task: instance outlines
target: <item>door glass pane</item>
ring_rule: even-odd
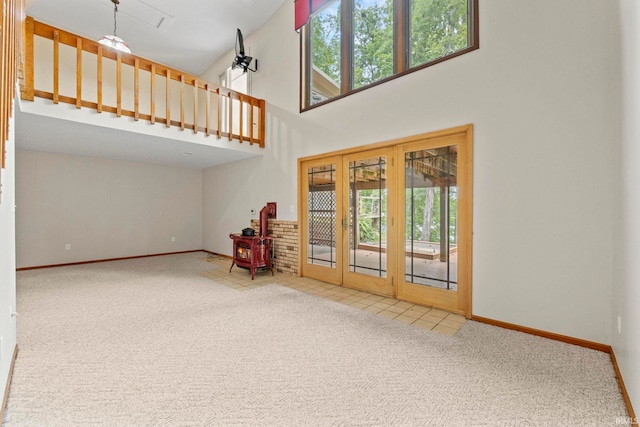
[[[449,290],[457,290],[457,145],[433,149],[428,149],[405,153],[405,223],[406,237],[405,280],[409,283],[419,284]]]
[[[311,264],[336,268],[336,165],[327,165],[325,166],[313,167],[308,169],[308,245],[309,243],[307,262]]]
[[[349,271],[361,273],[378,277],[386,277],[386,255],[387,213],[386,163],[385,156],[349,162],[349,182],[350,186],[349,197]]]

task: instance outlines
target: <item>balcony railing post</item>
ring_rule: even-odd
[[[139,66],[140,66],[138,58],[135,58],[134,65],[134,120],[137,121],[139,120]]]
[[[181,74],[180,77],[180,128],[183,132],[185,128],[185,121],[184,100],[184,87],[185,81],[184,74]]]
[[[154,125],[156,120],[155,113],[155,84],[156,68],[155,64],[151,64],[150,77],[150,123]]]
[[[249,109],[250,113],[249,122],[249,133],[250,145],[254,145],[254,103],[252,99],[250,102]]]
[[[76,108],[80,109],[82,105],[82,54],[83,50],[82,45],[82,38],[77,38],[76,43]]]
[[[205,122],[205,135],[208,136],[210,135],[210,108],[211,96],[209,84],[210,83],[206,83],[205,86],[206,99],[205,114],[206,115]]]
[[[265,147],[265,131],[266,109],[266,101],[261,99],[259,102],[260,104],[260,120],[258,125],[259,131],[259,135],[260,147],[263,148]]]
[[[228,117],[229,115],[228,124],[228,140],[232,142],[233,128],[233,94],[230,90],[228,93]]]
[[[116,77],[116,95],[117,97],[116,114],[117,117],[121,117],[122,113],[122,56],[120,52],[117,53]]]
[[[34,21],[32,17],[27,17],[24,22],[23,58],[24,62],[23,76],[24,76],[23,84],[21,90],[21,95],[22,99],[32,101],[34,100]]]
[[[222,129],[222,115],[223,105],[221,93],[219,86],[216,90],[217,97],[218,99],[217,130],[217,138],[220,139],[222,138],[221,127]]]
[[[59,99],[59,32],[54,30],[53,35],[54,44],[53,49],[53,103],[58,105]]]
[[[167,69],[166,72],[166,127],[169,128],[170,126],[170,89],[171,73],[170,69]]]
[[[194,93],[194,103],[193,110],[194,108],[193,126],[193,130],[194,134],[198,134],[197,116],[198,118],[198,84],[199,84],[197,79],[194,79],[194,85],[193,83]]]
[[[102,91],[103,81],[103,67],[102,69],[103,50],[101,45],[98,45],[97,50],[97,112],[101,113],[103,109],[103,95]]]

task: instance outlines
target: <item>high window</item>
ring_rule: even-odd
[[[463,54],[478,48],[478,0],[329,0],[316,10],[313,6],[311,16],[302,28],[301,75],[302,82],[301,101],[302,110],[339,98],[352,93]],[[308,0],[296,0],[303,3]]]
[[[245,94],[250,95],[250,74],[244,71],[240,68],[234,68],[230,66],[219,77],[220,81],[220,85],[229,89]]]
[[[234,68],[230,66],[219,76],[220,86],[224,87],[243,94],[251,95],[251,88],[250,73],[243,71],[240,67]],[[229,102],[232,102],[231,114],[235,117],[240,117],[240,106],[237,101],[233,102],[226,97],[221,97],[221,104],[222,108],[220,118],[221,116],[220,127],[222,132],[229,132]],[[243,135],[247,135],[248,131],[250,112],[250,106],[244,103],[242,115],[242,127]],[[232,133],[240,134],[240,121],[236,121],[232,126]]]

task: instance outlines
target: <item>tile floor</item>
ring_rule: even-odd
[[[203,259],[208,262],[214,264],[219,268],[204,273],[205,276],[221,284],[240,291],[251,289],[270,284],[277,283],[303,292],[321,297],[402,322],[438,332],[452,337],[466,321],[465,317],[438,309],[414,304],[357,290],[331,284],[308,278],[276,273],[274,278],[268,271],[257,271],[253,282],[249,271],[235,266],[229,274],[231,259],[214,255]]]

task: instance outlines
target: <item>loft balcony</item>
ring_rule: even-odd
[[[170,157],[178,153],[193,157],[188,166],[203,167],[261,155],[265,146],[265,101],[211,83],[189,74],[134,55],[118,52],[93,41],[56,28],[27,17],[24,24],[23,62],[21,71],[20,104],[16,124],[19,134],[28,136],[19,140],[19,148],[70,153],[176,164]],[[119,155],[124,149],[128,155]]]

